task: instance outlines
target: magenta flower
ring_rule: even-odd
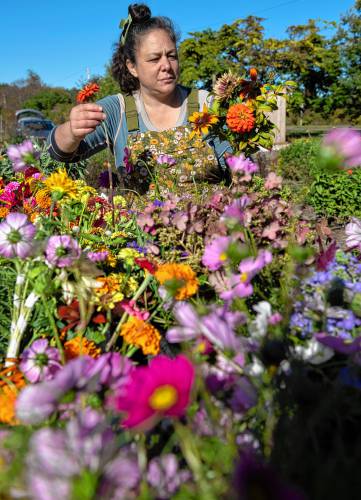
[[[33,242],[36,231],[36,227],[28,221],[26,214],[15,212],[7,215],[6,219],[0,224],[0,255],[7,258],[19,257],[23,259],[29,256],[33,249]]]
[[[206,246],[202,259],[202,264],[209,269],[213,271],[217,270],[220,268],[228,261],[227,250],[231,242],[231,238],[227,237],[218,237]]]
[[[242,154],[238,156],[231,156],[226,159],[226,161],[232,172],[237,173],[235,172],[240,172],[246,175],[252,174],[258,171],[258,166],[253,162],[247,158]]]
[[[109,252],[105,250],[106,251],[92,252],[88,252],[87,255],[88,259],[95,263],[105,261],[107,258],[109,254]]]
[[[157,163],[163,165],[161,164],[166,164],[170,166],[174,166],[176,164],[176,160],[171,156],[166,154],[160,154],[157,158]]]
[[[131,152],[129,148],[125,146],[124,151],[123,161],[126,173],[129,174],[133,171],[134,167],[130,159],[131,155]]]
[[[183,354],[172,359],[165,356],[160,355],[150,361],[149,366],[136,368],[130,375],[130,383],[115,395],[114,402],[115,407],[118,411],[126,413],[126,417],[123,421],[123,426],[129,428],[150,428],[161,416],[178,417],[183,415],[190,401],[190,393],[193,385],[195,373],[193,365]]]
[[[239,265],[240,274],[233,274],[228,278],[226,278],[226,290],[220,293],[220,297],[225,300],[231,300],[236,297],[243,298],[249,296],[253,293],[253,287],[251,283],[252,278],[264,267],[272,261],[272,254],[266,250],[261,250],[256,258],[252,258],[252,257],[244,259]]]
[[[8,208],[12,208],[18,204],[19,202],[19,196],[21,193],[21,185],[20,183],[15,181],[10,181],[5,187],[3,191],[0,196],[0,200],[5,203],[8,207]]]
[[[247,195],[243,195],[242,197],[234,200],[230,205],[226,206],[222,215],[222,218],[231,219],[235,219],[240,222],[244,223],[244,217],[245,213],[244,209],[246,208],[250,201],[250,199]]]
[[[361,134],[355,130],[350,128],[338,128],[329,132],[324,139],[323,142],[324,149],[328,150],[333,155],[340,158],[345,167],[355,167],[361,165]]]
[[[22,172],[26,170],[29,166],[33,165],[36,160],[40,155],[36,152],[32,143],[30,140],[25,140],[22,144],[16,145],[11,145],[7,150],[7,154],[9,158],[13,165],[14,172]]]
[[[345,232],[347,236],[346,240],[346,244],[348,248],[357,248],[361,249],[361,220],[356,218],[352,218],[351,222],[345,226]]]
[[[48,264],[52,266],[61,268],[70,266],[77,260],[78,260],[81,254],[81,249],[77,241],[68,235],[56,235],[50,237],[48,241],[45,253],[46,253],[46,259]]]
[[[21,356],[20,369],[31,383],[36,383],[40,381],[52,379],[57,371],[61,368],[60,357],[58,349],[49,346],[49,343],[47,339],[36,339],[29,348],[25,349]]]

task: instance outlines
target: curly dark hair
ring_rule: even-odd
[[[152,17],[151,12],[148,6],[144,4],[132,4],[128,6],[128,12],[132,19],[132,22],[126,35],[125,42],[121,43],[122,36],[127,28],[126,25],[115,48],[112,59],[111,70],[113,76],[118,83],[121,89],[124,93],[129,95],[134,91],[139,89],[139,80],[130,73],[125,62],[129,59],[134,64],[136,61],[136,51],[141,37],[149,32],[157,29],[161,29],[167,32],[171,40],[176,44],[179,39],[179,35],[176,31],[172,21],[167,17],[160,16]]]

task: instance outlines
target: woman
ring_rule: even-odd
[[[166,17],[152,17],[149,7],[135,4],[128,7],[129,14],[112,60],[112,73],[126,97],[121,94],[109,96],[95,103],[78,104],[71,111],[69,121],[57,127],[50,136],[49,152],[54,159],[65,162],[75,162],[88,157],[109,145],[115,157],[116,166],[129,174],[124,176],[126,186],[138,192],[145,192],[154,181],[154,161],[166,155],[168,182],[170,177],[177,185],[211,178],[218,181],[223,154],[229,149],[227,143],[218,146],[216,154],[214,144],[209,145],[198,137],[193,137],[190,129],[186,127],[190,115],[194,112],[202,109],[207,97],[207,91],[191,91],[178,84],[179,66],[176,43],[177,37],[172,22]],[[156,179],[162,183],[166,178]],[[149,166],[153,162],[150,173]]]

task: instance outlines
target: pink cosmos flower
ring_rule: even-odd
[[[173,166],[176,164],[176,160],[171,156],[166,154],[160,154],[157,158],[157,160],[156,160],[158,164],[168,164],[169,166]]]
[[[357,218],[352,218],[351,222],[345,226],[345,232],[347,236],[346,240],[346,244],[348,248],[354,248],[359,247],[361,250],[361,220]]]
[[[24,171],[35,162],[39,155],[35,150],[33,145],[30,140],[25,140],[22,144],[16,145],[11,145],[7,150],[7,154],[9,158],[13,165],[14,172],[22,172]]]
[[[232,172],[240,172],[246,175],[252,174],[258,171],[258,166],[253,162],[242,154],[238,156],[229,156],[226,161]]]
[[[242,298],[251,295],[253,292],[253,287],[251,283],[252,278],[264,267],[272,261],[272,254],[266,250],[261,250],[256,258],[251,257],[243,260],[239,265],[240,274],[233,274],[225,280],[226,282],[227,289],[220,293],[220,297],[225,300],[231,300],[236,297]]]
[[[209,269],[213,271],[217,270],[220,268],[228,261],[227,250],[231,242],[231,238],[227,237],[218,237],[205,247],[205,250],[202,259],[202,264]]]
[[[114,395],[114,405],[117,410],[126,413],[126,417],[123,421],[123,426],[127,428],[151,428],[161,416],[178,417],[183,415],[190,401],[190,393],[194,382],[195,372],[193,365],[183,354],[172,359],[162,355],[152,359],[148,367],[137,367],[130,375],[130,380],[126,387]]]
[[[14,212],[7,215],[6,219],[0,224],[0,255],[7,258],[19,257],[23,259],[29,256],[33,249],[33,241],[36,231],[36,227],[28,221],[27,215],[18,212]]]
[[[60,360],[60,354],[58,349],[49,346],[49,343],[47,339],[36,339],[30,347],[24,350],[21,356],[20,369],[31,383],[36,383],[45,380],[49,380],[53,378],[55,373],[62,367]]]
[[[335,155],[341,157],[345,167],[355,167],[361,165],[361,134],[355,130],[350,128],[337,128],[329,132],[325,137],[323,141],[323,146],[327,149],[331,150]]]
[[[80,257],[81,253],[81,249],[77,241],[68,235],[56,235],[50,237],[48,241],[45,253],[46,253],[46,262],[52,266],[61,268],[70,266]]]
[[[248,195],[243,195],[242,197],[234,200],[230,205],[226,206],[224,211],[222,215],[222,219],[235,219],[243,224],[244,221],[245,209],[249,203],[250,199]]]

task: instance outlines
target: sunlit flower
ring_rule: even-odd
[[[159,265],[155,273],[155,276],[162,286],[163,284],[169,292],[173,295],[176,300],[183,300],[193,295],[198,291],[199,283],[196,274],[189,265],[186,264],[170,263]]]
[[[68,235],[54,235],[49,238],[45,252],[48,264],[52,266],[61,268],[65,267],[69,267],[80,257],[81,253],[81,249],[77,241]]]
[[[83,89],[78,92],[76,99],[78,103],[82,103],[89,102],[94,95],[99,91],[100,87],[95,83],[90,83],[86,85],[85,85]]]
[[[116,409],[127,414],[122,426],[129,428],[140,427],[150,427],[155,424],[157,420],[163,416],[174,417],[179,417],[183,415],[190,401],[190,396],[195,374],[194,368],[190,361],[184,356],[180,355],[172,359],[161,355],[151,360],[149,366],[136,368],[130,375],[130,383],[115,396],[114,401]]]
[[[232,132],[243,133],[247,133],[251,131],[255,126],[255,119],[253,111],[245,104],[239,103],[241,104],[235,104],[230,107],[227,113],[226,121],[227,125]]]
[[[55,196],[57,199],[61,199],[64,195],[70,198],[76,199],[78,195],[78,191],[77,187],[76,182],[69,177],[64,169],[59,169],[58,171],[51,174],[44,182],[45,185],[51,194]]]
[[[24,142],[18,145],[11,145],[7,150],[7,154],[9,158],[13,165],[14,172],[23,172],[36,161],[39,155],[35,150],[31,140],[25,140]]]
[[[33,249],[33,242],[36,231],[35,226],[29,222],[26,215],[16,212],[14,212],[7,215],[6,219],[0,224],[0,255],[7,258],[11,258],[16,257],[25,258],[30,255]]]
[[[217,100],[221,101],[230,98],[235,90],[240,84],[242,80],[239,76],[235,75],[229,71],[218,78],[213,88],[213,91]]]
[[[133,316],[123,325],[122,325],[120,334],[124,339],[126,343],[134,345],[142,349],[143,354],[148,355],[157,355],[160,351],[160,341],[161,337],[160,334],[156,328],[150,324],[134,316]]]
[[[12,425],[17,423],[15,416],[15,405],[18,393],[26,384],[23,375],[15,365],[14,365],[0,371],[0,423]]]
[[[49,196],[49,192],[48,188],[42,188],[36,192],[35,197],[36,203],[38,207],[45,210],[51,207],[51,197]]]
[[[81,356],[89,356],[93,358],[98,358],[101,353],[101,349],[97,347],[95,343],[91,341],[84,337],[80,337],[79,335],[64,343],[64,351],[66,359],[69,360]]]
[[[328,132],[323,141],[322,145],[325,153],[329,152],[330,154],[335,156],[336,162],[338,158],[342,166],[349,167],[354,167],[361,166],[361,134],[356,130],[349,128],[337,128]]]
[[[195,135],[200,136],[203,134],[208,134],[210,127],[218,122],[218,118],[213,114],[208,111],[206,104],[203,104],[203,112],[194,112],[189,118],[189,122],[193,124],[193,129],[190,135],[191,138]]]
[[[30,347],[24,350],[21,356],[21,361],[19,367],[25,376],[31,383],[35,383],[53,378],[54,374],[61,368],[60,355],[58,349],[49,346],[49,343],[47,339],[37,339],[32,343]]]
[[[243,173],[246,175],[252,174],[258,171],[258,165],[253,162],[242,154],[236,156],[232,155],[227,158],[226,161],[232,172],[238,173],[239,172]]]

